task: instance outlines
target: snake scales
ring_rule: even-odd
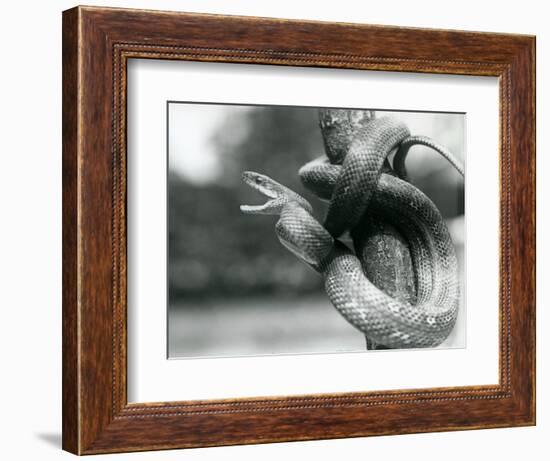
[[[406,180],[405,159],[411,147],[417,144],[429,146],[445,157],[463,175],[463,169],[451,153],[427,137],[411,136],[407,126],[392,117],[375,118],[371,111],[320,110],[320,123],[325,143],[326,155],[303,166],[299,172],[302,182],[320,198],[330,202],[323,225],[312,216],[312,207],[304,198],[265,175],[253,172],[243,172],[243,181],[268,197],[267,204],[256,206],[241,205],[243,213],[281,215],[275,227],[277,235],[283,245],[323,275],[326,293],[334,306],[346,320],[365,334],[368,340],[389,348],[417,348],[437,346],[449,336],[457,317],[460,291],[457,260],[451,237],[440,212],[426,195]],[[407,241],[411,254],[416,284],[416,303],[395,299],[374,285],[365,275],[364,266],[369,261],[362,261],[355,255],[362,255],[363,235],[369,216],[378,216],[395,227]],[[346,230],[350,232],[355,248],[355,253],[338,239]],[[392,151],[396,151],[392,166],[387,158]]]

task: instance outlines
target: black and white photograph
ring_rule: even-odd
[[[465,113],[393,111],[382,108],[337,108],[219,104],[182,101],[167,101],[168,208],[168,298],[167,303],[168,355],[170,359],[378,351],[429,348],[462,348],[466,346],[465,283]]]

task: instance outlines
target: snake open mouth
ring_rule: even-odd
[[[240,208],[243,213],[260,213],[269,209],[274,205],[274,201],[280,196],[274,188],[277,183],[267,176],[251,171],[244,171],[242,175],[243,182],[270,199],[265,203],[261,205],[241,205]]]

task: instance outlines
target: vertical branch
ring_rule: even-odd
[[[364,217],[358,226],[350,232],[357,256],[360,260],[366,276],[374,285],[394,298],[413,304],[416,302],[416,283],[410,251],[408,244],[396,228],[379,216],[374,215],[367,209]],[[324,109],[319,111],[320,126],[325,146],[326,153],[331,163],[338,164],[342,163],[357,131],[375,118],[375,111],[364,110]],[[366,346],[368,350],[385,349],[383,345],[377,344],[366,336]],[[385,168],[391,174],[389,163]]]
[[[359,225],[352,233],[356,253],[361,262],[366,277],[377,287],[395,299],[412,304],[416,304],[416,282],[410,249],[406,241],[396,228],[378,216],[368,214],[368,208],[367,213]],[[367,337],[367,349],[372,350],[386,348],[382,345],[376,344]]]

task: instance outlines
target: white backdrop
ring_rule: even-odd
[[[0,139],[0,198],[2,217],[0,235],[0,301],[2,320],[0,324],[0,345],[2,352],[2,378],[0,388],[4,401],[1,409],[2,457],[9,459],[69,459],[71,455],[60,452],[61,397],[61,11],[74,5],[70,0],[44,2],[10,2],[4,5],[0,19],[0,29],[3,57],[0,91],[1,134]],[[543,184],[541,177],[550,174],[548,160],[541,154],[548,150],[550,137],[541,129],[550,125],[548,91],[541,83],[550,79],[550,39],[543,2],[524,0],[519,9],[516,2],[484,2],[464,0],[453,6],[434,1],[359,2],[352,0],[334,2],[258,1],[252,0],[126,1],[104,0],[112,6],[147,8],[413,26],[537,34],[538,78],[538,208],[541,213],[548,202],[550,180]],[[406,456],[410,460],[462,460],[469,457],[475,459],[482,453],[500,460],[543,459],[535,450],[546,450],[550,433],[550,400],[543,391],[550,386],[547,362],[550,342],[542,334],[549,321],[544,312],[550,288],[544,282],[550,256],[541,236],[550,232],[550,216],[540,213],[538,225],[538,323],[538,426],[533,428],[506,429],[309,442],[119,455],[116,459],[243,460],[294,458],[332,459],[357,456],[390,459]],[[106,4],[91,0],[87,4]]]

